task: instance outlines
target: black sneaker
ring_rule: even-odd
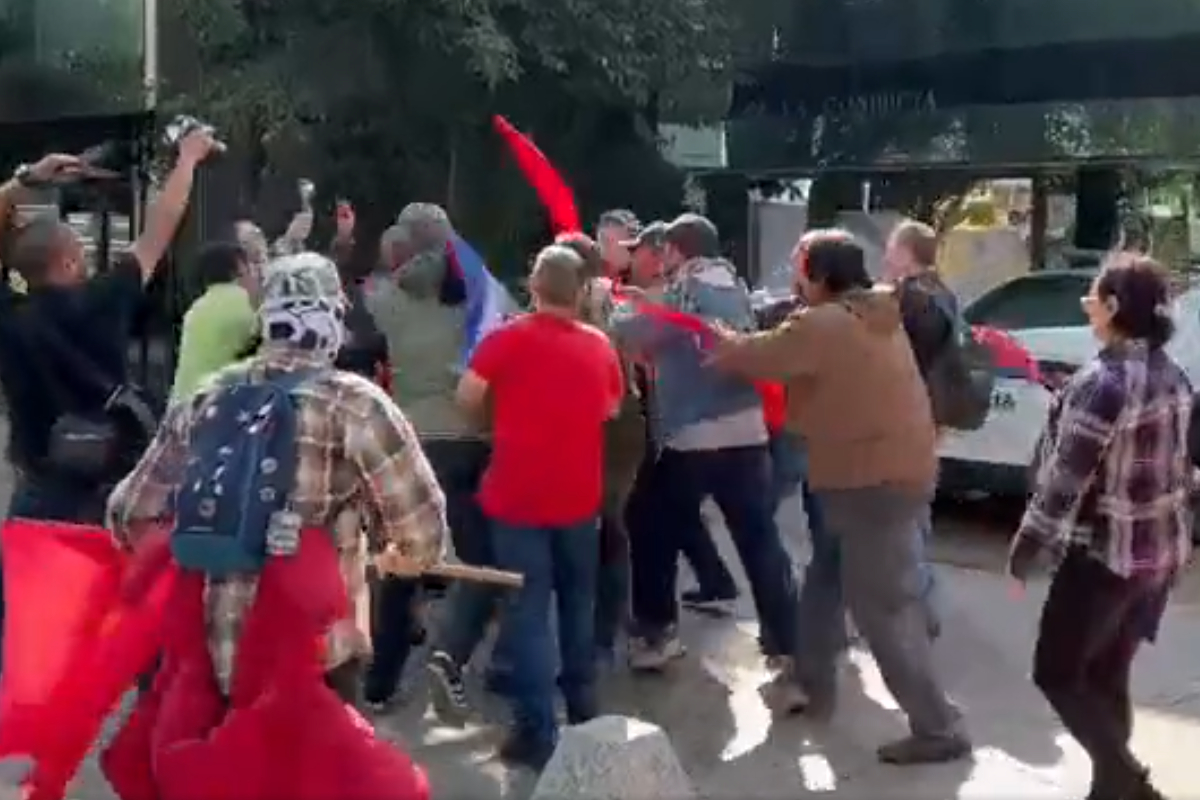
[[[542,771],[554,753],[554,746],[550,744],[541,742],[520,732],[515,731],[508,734],[497,750],[496,755],[499,759],[513,766],[524,766],[538,773]]]
[[[738,596],[736,592],[728,594],[715,594],[699,589],[684,591],[681,596],[681,605],[695,611],[708,614],[726,616],[731,615],[734,611]]]
[[[446,653],[438,651],[432,654],[427,665],[427,670],[431,679],[430,689],[432,706],[439,718],[446,722],[463,723],[470,713],[470,706],[462,670]]]

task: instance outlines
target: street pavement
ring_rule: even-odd
[[[924,800],[1082,797],[1090,773],[1086,757],[1063,733],[1027,677],[1045,581],[1036,582],[1019,595],[1002,575],[1005,536],[1017,518],[1010,507],[980,505],[941,509],[933,555],[938,560],[945,628],[936,653],[947,686],[966,712],[976,748],[972,761],[952,765],[898,768],[876,763],[875,746],[905,732],[903,723],[868,654],[855,650],[844,668],[837,716],[824,726],[797,719],[773,722],[757,691],[768,678],[756,648],[757,625],[747,599],[734,617],[720,619],[685,613],[681,633],[691,652],[662,677],[636,677],[619,668],[604,678],[605,710],[648,720],[666,729],[701,798],[791,798],[814,795]],[[1167,795],[1182,798],[1196,793],[1192,759],[1200,749],[1200,610],[1200,590],[1182,590],[1169,610],[1158,644],[1140,655],[1134,680],[1137,709],[1134,745]],[[419,652],[406,679],[402,707],[377,723],[382,734],[404,745],[429,772],[435,800],[525,800],[535,780],[527,771],[506,768],[491,757],[504,715],[503,706],[472,681],[481,713],[463,729],[441,725],[429,715]],[[70,791],[75,800],[108,800],[112,795],[91,758]],[[793,535],[795,559],[804,562],[802,519],[783,520]],[[728,538],[714,520],[720,547],[730,555]],[[8,477],[0,471],[0,491],[7,494]],[[1194,588],[1200,581],[1193,575],[1186,584]]]

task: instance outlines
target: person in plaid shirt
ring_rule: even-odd
[[[1093,759],[1093,777],[1089,800],[1154,800],[1161,797],[1129,748],[1133,713],[1129,691],[1132,662],[1142,641],[1153,641],[1174,579],[1185,565],[1191,548],[1189,496],[1193,473],[1186,446],[1193,391],[1183,371],[1162,349],[1172,333],[1166,272],[1144,255],[1120,254],[1109,261],[1082,302],[1093,329],[1103,346],[1098,356],[1078,372],[1054,402],[1035,466],[1036,485],[1010,551],[1010,573],[1023,582],[1043,555],[1058,563],[1042,615],[1034,659],[1034,680],[1069,731]]]
[[[371,655],[368,594],[365,579],[367,552],[389,549],[389,570],[414,576],[442,559],[447,532],[444,495],[407,419],[387,394],[368,379],[331,368],[302,383],[296,390],[297,466],[291,509],[300,515],[302,527],[326,530],[334,538],[354,615],[331,626],[324,647],[328,681],[347,701],[357,701],[362,668]],[[225,384],[247,374],[257,376],[314,367],[331,367],[344,337],[345,300],[336,266],[317,253],[305,253],[273,261],[266,269],[260,315],[266,342],[257,356],[212,375],[188,401],[173,404],[156,437],[140,462],[110,495],[108,513],[111,530],[121,543],[132,547],[143,522],[167,517],[186,465],[191,429]],[[218,581],[211,578],[206,597],[209,645],[219,685],[228,687],[242,624],[254,601],[258,576],[250,575]]]

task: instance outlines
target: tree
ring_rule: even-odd
[[[523,269],[523,246],[546,235],[535,200],[511,168],[487,124],[491,114],[500,111],[529,133],[571,179],[589,215],[620,192],[626,205],[638,204],[631,195],[643,186],[652,206],[674,191],[677,205],[679,177],[657,155],[654,125],[660,94],[686,75],[725,68],[725,29],[717,12],[727,0],[662,0],[651,5],[635,0],[363,0],[350,4],[325,0],[180,0],[168,25],[173,63],[164,65],[167,90],[176,106],[213,118],[243,158],[243,183],[252,200],[277,173],[308,174],[333,193],[349,195],[361,205],[369,226],[378,228],[409,199],[428,199],[449,204],[457,219],[494,251],[504,249]]]

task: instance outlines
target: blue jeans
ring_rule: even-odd
[[[840,569],[840,555],[837,541],[830,536],[825,526],[819,503],[807,481],[807,454],[804,443],[800,438],[788,433],[780,433],[772,436],[769,443],[772,460],[772,495],[776,510],[799,486],[801,502],[804,506],[811,546],[811,555],[799,593],[798,610],[798,642],[801,647],[805,646],[806,622],[812,618],[811,614],[830,613],[826,609],[837,609],[836,613],[841,613],[842,599]],[[760,638],[764,656],[788,655],[787,651],[775,644],[765,628]]]
[[[499,643],[512,671],[506,680],[507,698],[512,702],[515,733],[541,745],[553,746],[557,743],[558,727],[555,710],[555,636],[550,624],[552,600],[557,604],[559,682],[571,724],[589,719],[596,714],[596,678],[594,620],[599,552],[598,520],[594,518],[573,525],[557,527],[513,526],[492,520],[491,534],[497,566],[524,575],[523,588],[508,595],[504,604]]]

